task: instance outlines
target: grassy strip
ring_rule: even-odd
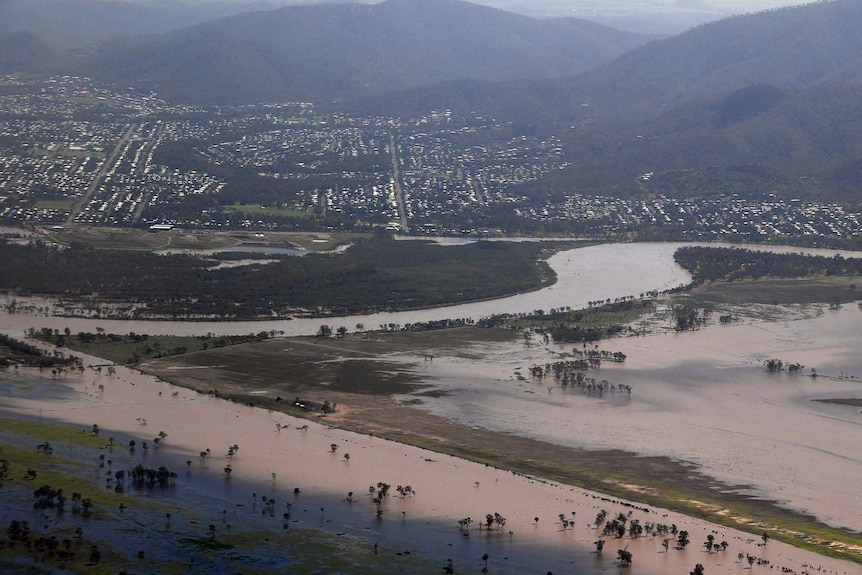
[[[783,305],[821,303],[832,303],[843,304],[862,299],[862,287],[858,287],[862,281],[859,277],[818,276],[798,279],[773,278],[727,282],[713,282],[703,284],[692,289],[681,297],[691,304],[699,307],[712,308],[717,304],[737,305],[752,304]]]
[[[270,216],[285,216],[295,218],[300,218],[313,219],[316,215],[311,211],[300,211],[287,208],[271,207],[263,206],[259,204],[235,204],[226,207],[247,216],[257,216],[261,215]]]
[[[94,434],[88,429],[79,429],[48,424],[32,421],[7,418],[0,418],[0,432],[29,436],[38,442],[42,441],[71,443],[75,445],[97,449],[101,449],[109,445],[108,439]]]
[[[533,477],[581,488],[651,506],[656,506],[759,536],[766,531],[773,539],[823,555],[862,564],[862,534],[828,526],[811,517],[778,507],[772,502],[717,491],[714,487],[728,487],[716,485],[708,486],[709,480],[704,478],[703,484],[692,489],[691,481],[683,481],[673,475],[658,479],[654,473],[645,473],[646,477],[618,471],[609,472],[594,464],[581,465],[568,463],[580,453],[591,458],[589,453],[520,438],[516,440],[533,444],[532,454],[546,453],[548,449],[559,452],[559,457],[552,460],[537,455],[530,459],[524,459],[522,450],[518,453],[487,448],[483,446],[500,444],[501,434],[456,425],[461,442],[455,443],[431,437],[398,432],[379,434],[387,439]],[[639,458],[635,454],[618,454],[631,459],[638,465],[639,460],[646,469],[660,458]],[[678,473],[695,473],[684,467]],[[602,452],[592,452],[599,460]],[[507,435],[506,442],[513,438]]]
[[[75,492],[81,493],[83,498],[88,498],[93,502],[95,512],[101,506],[108,508],[117,508],[121,503],[128,506],[132,501],[139,507],[168,511],[170,507],[101,488],[92,481],[78,476],[96,467],[98,463],[98,455],[104,454],[104,449],[110,445],[110,441],[87,430],[26,420],[0,418],[0,432],[6,438],[0,442],[0,453],[9,465],[5,481],[15,485],[37,487],[45,485],[63,489],[68,496]],[[56,454],[71,445],[94,450],[92,461],[89,465],[77,460],[68,459]],[[51,455],[37,451],[36,446],[44,442],[50,443],[55,453]],[[36,477],[32,480],[27,478],[27,469],[36,470]],[[32,450],[20,447],[32,442]],[[126,449],[118,444],[113,444],[119,449]]]
[[[61,345],[71,350],[99,357],[117,364],[126,364],[234,345],[242,343],[263,341],[271,335],[277,335],[264,332],[242,336],[184,336],[123,334],[71,334],[67,336],[40,331],[36,331],[33,336],[55,345]]]
[[[35,489],[41,486],[48,485],[57,489],[62,488],[68,498],[74,493],[81,493],[83,499],[90,499],[93,504],[93,513],[96,518],[100,516],[100,508],[117,508],[120,504],[129,505],[133,499],[127,496],[98,488],[92,481],[80,478],[75,475],[86,472],[88,466],[79,462],[52,455],[25,450],[5,442],[0,442],[0,451],[8,462],[8,468],[4,482],[17,486]],[[36,471],[35,479],[27,479],[27,470]],[[151,507],[153,503],[145,501],[134,501]]]
[[[333,250],[339,247],[347,245],[367,237],[367,234],[344,233],[308,234],[299,234],[289,233],[284,239],[297,246],[308,251],[319,252],[324,252]]]

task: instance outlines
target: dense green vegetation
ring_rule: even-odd
[[[562,343],[567,342],[582,343],[599,341],[626,332],[626,326],[642,316],[655,312],[655,302],[647,299],[622,298],[612,302],[594,302],[586,309],[574,310],[567,308],[544,310],[535,310],[531,313],[514,315],[504,314],[481,319],[476,323],[480,327],[494,327],[503,326],[515,330],[529,330],[552,337],[555,342]]]
[[[120,364],[137,362],[251,342],[263,341],[279,333],[262,331],[256,334],[233,336],[207,336],[189,337],[166,335],[130,334],[120,334],[106,333],[101,329],[97,333],[85,332],[71,333],[68,329],[64,332],[47,328],[37,330],[31,328],[29,335],[57,346],[63,346],[75,351],[93,355]]]
[[[789,91],[766,85],[743,88],[731,93],[712,96],[671,109],[658,118],[634,121],[623,124],[603,123],[592,124],[568,134],[567,150],[574,163],[568,170],[553,174],[548,183],[551,190],[591,190],[595,193],[622,196],[664,195],[679,198],[711,197],[722,194],[755,197],[774,193],[782,197],[858,204],[862,198],[850,183],[858,178],[862,148],[857,137],[862,90],[857,86],[826,87]]]
[[[782,254],[735,248],[716,248],[691,246],[678,249],[674,255],[675,261],[693,274],[695,282],[716,281],[754,280],[766,277],[777,278],[798,278],[816,276],[857,276],[862,274],[862,259],[854,258],[845,258],[839,255],[833,257],[815,256],[796,253]]]
[[[331,4],[291,7],[219,20],[165,34],[122,39],[89,56],[81,65],[82,73],[122,85],[157,86],[161,94],[174,100],[207,104],[245,104],[266,101],[336,101],[408,87],[467,78],[490,80],[523,77],[557,77],[578,73],[608,61],[644,41],[644,37],[573,18],[537,20],[466,2],[417,2],[401,0],[369,5]]]
[[[6,264],[0,278],[0,289],[17,294],[39,294],[100,301],[112,301],[141,304],[132,316],[245,318],[281,316],[302,311],[317,315],[357,313],[383,309],[412,309],[502,296],[540,288],[553,282],[553,272],[541,259],[564,244],[489,242],[443,247],[423,242],[402,242],[382,238],[359,241],[344,254],[312,254],[301,258],[286,256],[273,263],[207,271],[208,261],[181,255],[166,256],[137,252],[123,252],[77,247],[67,249],[0,244],[0,258]]]
[[[45,367],[62,366],[69,365],[75,362],[74,358],[62,356],[49,355],[36,347],[21,341],[15,339],[5,334],[0,334],[0,367],[5,367],[13,365],[20,366]]]

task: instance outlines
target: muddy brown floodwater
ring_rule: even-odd
[[[862,398],[862,312],[852,303],[812,318],[728,326],[717,325],[694,332],[659,334],[602,341],[601,349],[626,353],[626,363],[603,362],[600,368],[587,373],[594,378],[633,387],[632,395],[607,393],[601,398],[562,387],[551,378],[541,381],[530,377],[529,366],[556,361],[560,353],[572,352],[573,346],[511,344],[465,350],[461,356],[440,356],[419,366],[429,383],[446,395],[423,397],[419,407],[434,414],[464,424],[513,433],[553,443],[596,450],[619,449],[646,455],[666,456],[695,464],[699,470],[728,484],[751,485],[757,495],[815,516],[830,525],[862,531],[862,499],[858,498],[862,474],[862,414],[857,407],[814,400]],[[762,363],[771,357],[806,366],[798,375],[766,372]],[[485,354],[482,361],[470,360],[471,354]],[[812,367],[819,376],[811,378]]]
[[[489,553],[493,573],[686,573],[702,562],[708,574],[747,572],[737,553],[769,559],[771,566],[754,566],[753,571],[784,567],[798,573],[860,574],[862,567],[773,542],[761,548],[750,535],[658,509],[645,511],[601,499],[601,495],[513,474],[372,437],[212,398],[119,366],[115,377],[93,371],[44,385],[27,386],[41,375],[19,369],[18,381],[2,399],[3,408],[20,415],[73,423],[86,428],[97,423],[105,432],[146,440],[162,429],[169,435],[165,447],[147,457],[176,464],[193,459],[191,480],[207,482],[210,494],[228,504],[248,498],[248,491],[271,492],[281,501],[293,501],[296,486],[306,509],[327,508],[324,529],[347,531],[395,547],[402,545],[433,559],[450,557],[478,571],[482,553]],[[602,344],[605,349],[624,352],[629,360],[616,366],[605,362],[592,376],[633,387],[632,397],[593,397],[529,379],[529,365],[554,360],[573,346],[507,344],[481,345],[424,362],[408,355],[386,359],[410,365],[432,387],[446,394],[425,394],[415,408],[470,425],[591,449],[613,448],[693,462],[703,472],[731,483],[750,485],[758,494],[811,514],[832,525],[862,530],[862,504],[858,487],[862,482],[862,415],[857,407],[812,400],[859,398],[862,393],[862,313],[855,304],[808,319],[713,327],[695,332],[613,340]],[[677,285],[687,276],[668,261],[673,244],[585,248],[581,259],[566,261],[560,283],[545,291],[509,300],[456,308],[333,320],[329,322],[400,323],[560,306]],[[27,328],[45,325],[92,331],[98,326],[119,333],[245,333],[282,328],[289,333],[314,333],[321,320],[228,324],[184,324],[177,322],[109,322],[3,313],[0,318],[3,331],[17,335]],[[601,555],[592,552],[598,533],[591,525],[599,509],[657,523],[673,523],[690,532],[692,544],[687,550],[664,552],[658,538],[610,539]],[[414,487],[416,497],[391,497],[379,522],[366,493],[378,481]],[[477,522],[494,511],[508,518],[503,530],[462,535],[456,521],[468,515]],[[761,363],[771,357],[806,365],[802,375],[766,374]],[[240,445],[230,482],[223,481],[224,452],[233,444]],[[706,554],[700,544],[710,534],[731,544],[727,552]],[[627,546],[634,556],[632,567],[615,566],[616,550]],[[562,530],[557,516],[575,511],[575,529]],[[208,448],[217,456],[201,463],[196,455]],[[353,505],[344,501],[349,490],[358,496]],[[611,283],[619,294],[606,293]],[[638,269],[651,281],[640,281]],[[809,377],[812,366],[820,377]]]
[[[685,573],[701,562],[709,573],[736,573],[748,566],[737,557],[746,553],[771,562],[753,569],[786,568],[798,573],[862,574],[860,566],[828,558],[773,541],[762,547],[754,536],[659,509],[642,510],[591,492],[539,480],[261,409],[249,407],[177,387],[120,366],[114,376],[92,371],[41,387],[19,386],[3,400],[5,407],[19,414],[89,427],[96,422],[105,433],[148,439],[162,429],[169,435],[158,453],[149,450],[149,466],[166,460],[173,469],[192,459],[191,474],[179,481],[206,482],[208,495],[230,504],[248,500],[250,490],[304,507],[307,526],[361,535],[374,542],[437,559],[454,558],[457,565],[482,565],[478,558],[488,552],[495,573],[617,573],[644,574]],[[629,353],[629,363],[600,370],[616,381],[633,381],[633,400],[622,403],[566,394],[511,377],[511,369],[546,351],[534,345],[508,359],[489,357],[495,367],[479,368],[437,405],[430,399],[427,408],[441,410],[448,403],[450,415],[484,425],[501,425],[537,436],[571,437],[648,452],[671,452],[678,447],[686,458],[706,466],[724,464],[731,473],[738,471],[732,460],[758,466],[763,491],[784,486],[788,493],[805,493],[808,481],[821,499],[830,500],[832,488],[858,502],[850,487],[859,483],[858,449],[847,429],[858,431],[858,416],[845,411],[849,407],[808,403],[807,396],[843,396],[855,389],[856,381],[838,377],[800,378],[765,376],[757,364],[761,353],[802,361],[821,360],[825,377],[832,368],[853,369],[853,349],[835,348],[838,339],[804,352],[798,346],[804,333],[822,333],[819,321],[846,335],[862,313],[850,307],[809,324],[762,324],[710,329],[697,333],[612,341],[612,345]],[[664,551],[659,538],[609,539],[602,554],[593,552],[598,533],[591,525],[600,509],[644,522],[673,523],[690,533],[689,549]],[[378,481],[413,487],[416,496],[390,496],[378,521],[367,492]],[[473,524],[468,538],[457,527],[457,519],[469,516],[479,523],[487,513],[499,513],[507,519],[504,529],[479,532]],[[453,381],[452,373],[476,361],[434,358],[428,377],[438,382]],[[710,534],[729,543],[728,552],[705,554],[700,544]],[[234,443],[240,447],[229,483],[223,478],[224,453]],[[616,566],[616,551],[624,547],[635,555],[632,567]],[[558,516],[574,517],[574,529],[563,530]],[[826,459],[809,465],[808,458],[827,451]],[[846,514],[837,507],[831,517],[841,524]],[[777,480],[773,474],[778,463],[787,480]],[[198,454],[210,448],[210,459],[200,461]],[[767,452],[777,449],[786,451],[787,459]],[[677,376],[668,380],[666,371],[676,366]],[[819,463],[834,471],[816,474]],[[715,373],[734,374],[729,380],[716,377]],[[16,378],[39,378],[31,371]],[[316,510],[325,506],[326,523]],[[503,378],[487,381],[498,370]],[[344,501],[352,490],[355,503]]]

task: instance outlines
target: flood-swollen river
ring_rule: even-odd
[[[810,401],[858,397],[862,378],[862,314],[854,305],[801,321],[711,327],[700,332],[619,339],[605,345],[630,357],[624,365],[605,365],[593,375],[633,387],[632,398],[593,397],[516,376],[532,364],[555,360],[566,346],[529,346],[516,342],[474,353],[436,355],[433,363],[413,358],[430,385],[447,391],[442,397],[427,396],[421,408],[466,424],[589,449],[621,449],[689,461],[702,472],[813,515],[830,524],[862,530],[856,503],[862,472],[862,451],[857,440],[862,419],[856,407]],[[454,557],[462,564],[488,551],[495,560],[494,573],[524,573],[538,565],[542,571],[591,573],[622,572],[643,575],[684,572],[703,561],[709,573],[737,573],[746,567],[735,559],[738,552],[751,552],[800,573],[814,564],[820,573],[859,573],[858,567],[773,543],[760,550],[745,535],[670,514],[658,520],[678,523],[701,542],[712,528],[731,542],[732,554],[663,553],[657,541],[620,539],[635,552],[635,565],[622,571],[613,564],[615,542],[604,557],[590,552],[596,533],[588,524],[602,503],[577,489],[541,484],[497,470],[313,424],[308,433],[295,430],[301,421],[181,390],[122,367],[115,378],[89,372],[68,378],[69,396],[50,398],[33,383],[34,374],[12,374],[23,382],[2,389],[4,408],[103,428],[143,439],[164,428],[180,462],[206,447],[242,444],[242,457],[234,462],[236,480],[259,481],[286,501],[297,484],[314,497],[311,511],[325,506],[334,530],[369,534],[382,542],[424,550],[427,556]],[[550,258],[559,281],[547,289],[497,300],[418,311],[337,318],[262,322],[160,322],[91,320],[1,313],[0,331],[16,334],[33,327],[94,331],[97,326],[116,333],[237,334],[272,330],[311,335],[323,324],[367,327],[520,312],[566,306],[585,307],[588,302],[671,288],[689,281],[689,275],[672,261],[679,243],[605,244],[567,251]],[[385,521],[371,524],[365,513],[342,502],[343,494],[382,479],[412,484],[421,496],[392,504]],[[498,509],[508,516],[510,533],[494,539],[463,536],[452,523],[462,515],[478,516]],[[761,361],[772,356],[818,368],[819,378],[764,373]],[[220,485],[226,501],[242,496],[220,477],[220,463],[210,470],[198,462],[192,469],[194,481],[208,473],[207,494]],[[578,529],[563,533],[553,519],[560,512],[578,511]],[[327,447],[334,442],[352,454],[349,465]],[[287,431],[275,431],[274,420],[294,426]],[[136,421],[141,416],[150,421],[144,432]],[[656,521],[655,511],[639,518]],[[769,248],[776,251],[800,251],[793,248]]]
[[[93,331],[99,326],[112,333],[170,334],[188,336],[212,334],[223,335],[239,335],[273,330],[289,335],[313,335],[323,323],[347,327],[351,332],[360,322],[367,329],[376,329],[383,324],[405,324],[445,319],[468,318],[476,319],[502,313],[521,313],[569,306],[575,309],[587,307],[589,302],[643,294],[652,291],[662,291],[690,282],[690,274],[674,262],[673,253],[681,246],[695,244],[671,242],[667,243],[641,243],[605,244],[568,250],[552,256],[548,262],[558,276],[556,284],[537,291],[492,300],[412,311],[311,319],[211,322],[156,321],[135,321],[52,317],[0,312],[0,330],[10,333],[19,333],[31,327],[71,328],[72,332]],[[779,252],[803,251],[799,248],[775,246],[740,246]],[[836,251],[804,249],[806,253],[833,255]],[[861,258],[862,253],[841,252]]]

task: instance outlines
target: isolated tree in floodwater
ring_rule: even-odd
[[[685,547],[689,544],[690,540],[689,539],[688,532],[684,530],[679,532],[677,539],[677,548],[681,549],[685,549]]]
[[[695,567],[690,573],[690,575],[704,575],[705,571],[704,572],[704,567],[702,564],[698,563]]]
[[[626,549],[619,549],[618,552],[618,560],[623,566],[627,566],[631,565],[633,557],[631,552]]]

